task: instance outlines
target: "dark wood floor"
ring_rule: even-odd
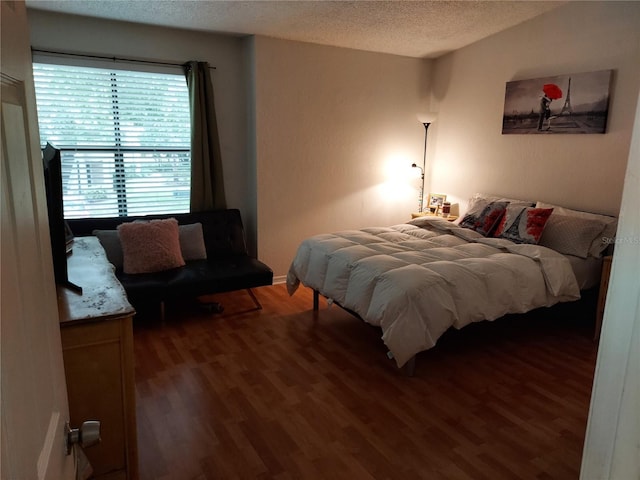
[[[261,311],[247,312],[253,305],[245,291],[214,297],[226,306],[223,314],[209,314],[192,303],[167,305],[167,321],[162,325],[152,313],[141,312],[134,329],[140,480],[161,479],[431,479],[499,480],[504,479],[578,479],[597,348],[592,340],[593,310],[569,306],[472,325],[462,330],[447,332],[436,347],[418,356],[415,377],[405,377],[386,356],[379,330],[324,302],[314,315],[311,292],[303,289],[290,298],[282,285],[255,290],[264,307]]]

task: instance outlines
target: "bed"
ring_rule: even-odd
[[[383,341],[398,367],[406,366],[411,374],[415,363],[415,355],[436,345],[437,340],[450,328],[460,329],[473,322],[496,319],[510,313],[524,313],[534,309],[580,299],[580,290],[597,285],[603,252],[615,232],[615,219],[611,217],[596,218],[579,217],[584,213],[546,204],[496,198],[477,194],[471,201],[469,211],[457,225],[442,219],[423,216],[404,224],[315,235],[302,241],[287,273],[287,290],[292,296],[301,284],[314,290],[314,309],[318,293],[356,315],[367,323],[381,328]]]

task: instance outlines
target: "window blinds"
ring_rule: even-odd
[[[142,72],[34,63],[34,75],[40,135],[43,146],[48,141],[61,150],[62,161],[64,209],[66,218],[98,217],[189,212],[190,178],[190,127],[188,93],[184,75]]]

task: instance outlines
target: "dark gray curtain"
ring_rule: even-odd
[[[194,212],[226,208],[220,147],[215,109],[213,88],[211,80],[209,64],[205,62],[189,61],[184,66],[189,93],[191,126],[191,198],[190,210]]]

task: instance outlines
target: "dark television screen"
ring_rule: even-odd
[[[61,156],[60,150],[48,142],[43,152],[44,179],[46,194],[53,263],[56,284],[77,288],[75,285],[71,284],[68,279],[67,263],[68,245],[70,241],[70,235],[64,219]]]

